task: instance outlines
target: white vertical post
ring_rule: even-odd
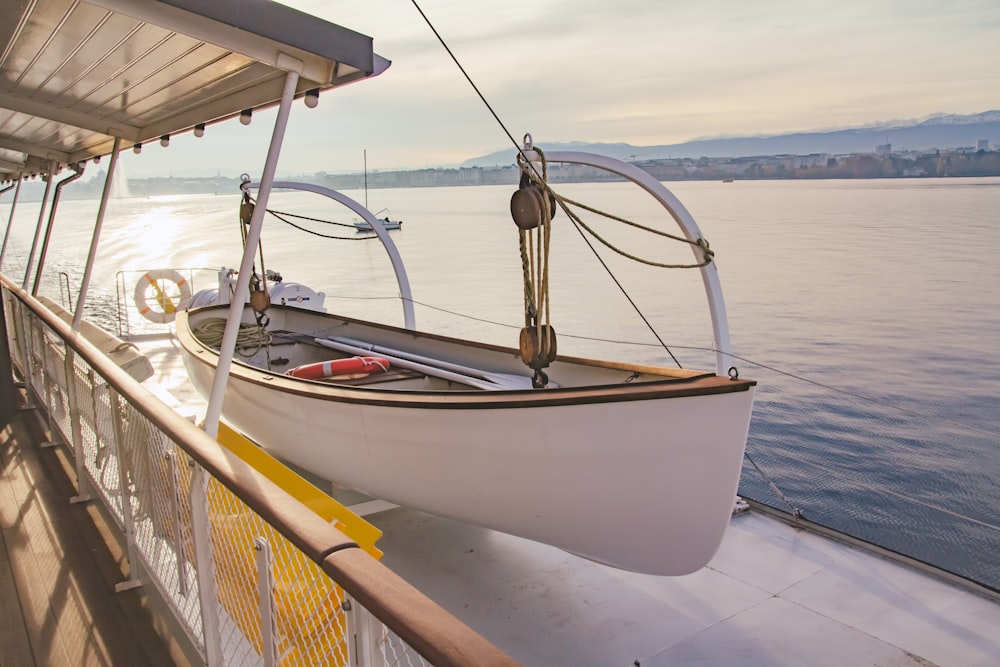
[[[21,185],[24,179],[20,177],[17,182],[14,197],[12,202],[7,225],[2,245],[0,248],[0,272],[2,272],[3,262],[13,226],[13,218],[19,196]]]
[[[86,453],[82,436],[81,417],[77,392],[77,379],[75,367],[75,351],[66,345],[65,364],[65,373],[67,380],[67,393],[69,406],[71,427],[71,446],[74,453],[77,478],[77,494],[69,499],[71,503],[90,501],[89,484],[86,474],[85,459]]]
[[[380,635],[384,627],[380,621],[372,616],[366,608],[349,596],[345,596],[342,607],[345,612],[345,637],[351,664],[366,665],[370,667],[386,667],[388,663],[380,645]]]
[[[82,320],[86,299],[95,260],[101,232],[111,188],[115,169],[118,161],[121,138],[115,137],[101,200],[82,281],[72,324],[74,330],[79,331]]]
[[[49,433],[49,440],[39,444],[41,448],[51,447],[59,444],[58,433],[55,423],[54,414],[54,406],[52,396],[52,385],[56,383],[52,379],[49,370],[49,350],[45,332],[47,327],[39,320],[40,355],[41,365],[40,371],[46,411],[46,421]]]
[[[345,597],[340,606],[344,614],[344,641],[347,648],[348,664],[355,665],[369,665],[373,663],[366,657],[370,653],[367,640],[367,634],[359,631],[355,609],[359,608],[356,602],[345,593]]]
[[[192,461],[193,468],[189,493],[196,568],[199,586],[199,598],[206,663],[211,667],[223,665],[223,656],[219,626],[219,614],[211,539],[207,497],[208,476],[203,468]]]
[[[21,315],[18,319],[20,324],[20,335],[24,365],[23,370],[27,401],[22,410],[36,409],[37,392],[33,386],[33,380],[34,372],[32,358],[34,331],[36,327],[36,317],[32,311],[20,303],[19,311]]]
[[[129,566],[129,578],[115,585],[115,591],[119,593],[142,585],[136,574],[134,514],[125,455],[125,432],[120,410],[120,403],[118,393],[108,384],[108,399],[114,430],[114,446],[119,479],[119,488],[124,529],[126,536],[127,554]]]
[[[254,541],[254,548],[257,552],[256,557],[257,572],[258,576],[257,583],[259,599],[259,612],[263,662],[266,667],[272,667],[277,664],[276,627],[274,595],[274,581],[272,565],[273,560],[269,543],[262,537],[257,537]]]
[[[102,447],[103,433],[101,432],[100,423],[98,419],[98,413],[96,383],[95,374],[92,366],[88,371],[89,395],[91,398],[91,410],[92,420],[91,424],[95,438],[95,467],[98,469],[102,468],[107,457],[109,456],[106,445]]]
[[[176,556],[178,579],[178,589],[180,594],[186,597],[188,590],[186,572],[186,561],[183,540],[183,533],[181,525],[179,491],[180,487],[177,468],[177,458],[174,451],[168,451],[165,455],[168,465],[168,471],[170,486],[170,506],[173,525],[173,533],[172,538]]]
[[[22,289],[27,290],[34,260],[34,254],[36,250],[41,236],[42,224],[45,218],[46,208],[50,191],[57,167],[57,163],[49,160],[49,167],[46,179],[46,184],[42,200],[40,204],[39,217],[34,236],[32,245],[28,256],[24,279],[23,278]]]
[[[246,238],[244,252],[235,289],[235,296],[230,304],[225,331],[220,347],[219,357],[208,402],[203,429],[214,439],[218,437],[218,428],[227,381],[233,358],[237,336],[244,309],[245,297],[248,291],[255,253],[259,243],[264,216],[274,179],[278,159],[299,76],[297,71],[288,71],[282,96],[261,180],[257,201]],[[293,59],[279,57],[279,63],[284,65]],[[297,61],[300,69],[302,63]]]

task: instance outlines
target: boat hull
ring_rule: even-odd
[[[311,383],[276,376],[242,364],[233,364],[222,412],[231,424],[277,456],[336,483],[405,506],[535,540],[617,568],[659,575],[684,575],[705,566],[719,546],[735,501],[753,399],[752,383],[740,391],[660,397],[648,391],[612,400],[592,392],[585,401],[570,391],[480,392],[466,401],[461,394],[447,397],[451,401],[395,400],[394,392],[327,393],[309,390]],[[215,352],[181,335],[186,367],[194,385],[207,397],[211,386],[217,357]],[[526,403],[516,396],[529,393],[532,399],[548,392],[557,400]]]

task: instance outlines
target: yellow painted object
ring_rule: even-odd
[[[353,540],[364,550],[377,559],[381,558],[382,552],[374,545],[382,535],[382,531],[365,520],[306,480],[244,436],[224,423],[219,422],[217,441],[276,484]]]
[[[257,554],[253,541],[263,537],[272,548],[273,593],[278,665],[347,664],[345,593],[312,562],[254,513],[243,506],[223,484],[209,482],[207,492],[214,570],[219,601],[245,638],[263,655],[257,583]],[[360,547],[377,559],[383,554],[374,544],[381,536],[381,531],[333,499],[227,425],[220,423],[218,437],[219,442],[356,542]],[[177,477],[185,499],[191,482],[189,466],[180,466]]]

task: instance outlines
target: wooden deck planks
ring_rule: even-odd
[[[115,594],[114,585],[124,579],[127,569],[120,549],[100,513],[88,503],[72,504],[68,500],[77,493],[67,462],[60,448],[38,448],[45,435],[36,413],[23,411],[0,435],[0,607],[0,665],[19,667],[33,665],[172,665],[186,662],[180,649],[157,635],[141,588]]]
[[[35,664],[30,641],[20,607],[20,600],[11,561],[8,554],[9,547],[6,538],[8,526],[6,510],[15,506],[9,486],[4,476],[0,481],[0,665],[9,665],[14,666]],[[0,456],[0,462],[4,472],[7,468],[7,458]],[[4,439],[0,435],[0,443]]]

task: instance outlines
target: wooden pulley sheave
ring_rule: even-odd
[[[510,204],[511,214],[515,223],[520,230],[531,230],[542,226],[546,215],[549,221],[555,214],[555,198],[541,186],[529,183],[520,187],[512,196]]]
[[[254,208],[254,203],[250,200],[248,196],[245,196],[240,206],[239,214],[240,220],[244,226],[249,226],[251,223]]]
[[[257,315],[258,323],[262,321],[265,312],[270,306],[270,298],[266,283],[266,273],[264,267],[262,243],[258,243],[258,250],[260,257],[262,271],[265,277],[257,274],[255,266],[251,276],[249,288],[249,302],[251,307]],[[244,191],[239,210],[239,217],[241,225],[241,232],[244,248],[248,239],[248,232],[254,212],[255,204],[250,198],[249,193]],[[248,181],[250,177],[244,176],[244,182]]]
[[[554,328],[548,324],[531,323],[520,330],[519,347],[520,353],[523,363],[532,368],[545,368],[555,359],[557,352],[556,334]]]
[[[545,175],[545,164],[543,159],[541,176],[535,173],[531,164],[524,160],[520,160],[521,176],[519,187],[511,197],[510,207],[512,218],[519,231],[520,249],[523,270],[525,326],[521,329],[519,339],[519,350],[522,362],[535,371],[532,381],[534,388],[544,388],[548,383],[548,377],[543,369],[548,367],[556,357],[557,349],[555,330],[549,322],[549,303],[548,264],[551,221],[555,211],[555,198],[544,183]]]

